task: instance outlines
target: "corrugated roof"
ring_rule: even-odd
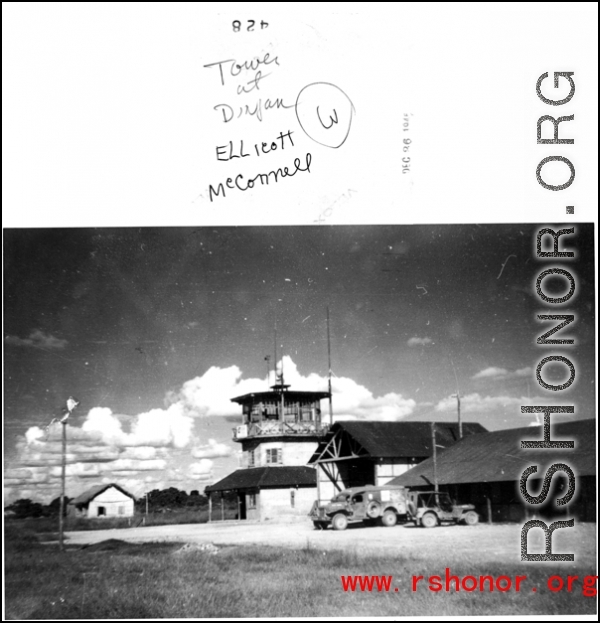
[[[596,475],[596,466],[595,419],[587,419],[552,425],[552,440],[569,439],[575,441],[575,449],[521,449],[520,444],[521,440],[543,440],[543,427],[528,427],[495,431],[468,437],[438,455],[436,468],[438,484],[452,484],[519,480],[524,470],[531,465],[539,465],[537,476],[543,476],[547,467],[556,462],[563,462],[573,469],[577,476]],[[433,461],[430,457],[404,474],[393,479],[390,484],[409,486],[423,486],[433,482]]]
[[[88,503],[101,493],[111,487],[114,487],[126,495],[135,500],[134,496],[119,485],[112,483],[107,484],[97,485],[87,490],[76,498],[70,501],[69,504],[76,505],[83,505]]]
[[[308,463],[313,463],[320,455],[336,432],[340,430],[345,431],[355,440],[374,458],[398,458],[405,457],[424,458],[432,455],[431,432],[431,422],[379,421],[343,421],[335,423],[320,444]],[[446,422],[435,422],[437,445],[447,447],[457,442],[459,438],[458,424]],[[485,428],[480,423],[467,422],[463,423],[463,437],[486,432]]]
[[[236,490],[241,489],[298,486],[316,486],[316,470],[306,466],[269,466],[256,468],[240,469],[235,471],[216,483],[206,488],[207,492]]]

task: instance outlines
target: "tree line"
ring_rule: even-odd
[[[185,491],[172,487],[161,490],[155,489],[136,499],[136,509],[140,512],[146,512],[146,496],[148,512],[165,512],[183,510],[199,510],[208,507],[208,498],[205,493],[201,493],[197,490],[192,490],[189,494]],[[31,500],[27,498],[20,499],[5,507],[5,515],[11,515],[17,518],[58,517],[60,506],[60,498],[59,496],[46,505]],[[228,505],[236,502],[236,494],[225,494],[225,501]],[[65,515],[67,510],[68,503],[74,498],[65,497]]]
[[[188,494],[184,491],[179,490],[171,486],[170,488],[162,490],[152,490],[147,495],[149,512],[163,512],[172,510],[191,509],[202,509],[208,507],[208,497],[205,493],[201,493],[197,490],[193,490]],[[227,505],[233,504],[237,505],[237,495],[233,492],[229,492],[224,495],[224,500]],[[136,504],[141,510],[145,510],[146,504],[146,495],[136,500]]]

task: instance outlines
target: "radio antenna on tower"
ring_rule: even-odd
[[[276,386],[277,382],[277,334],[276,325],[275,323],[274,332],[274,360],[273,364],[274,374],[274,383]]]
[[[330,321],[329,306],[327,306],[327,335],[328,357],[328,382],[329,404],[329,413],[330,425],[334,424],[333,423],[332,396],[331,376],[332,374],[331,365],[331,355],[330,332]]]
[[[266,380],[267,378],[267,386],[270,387],[269,379],[270,375],[270,356],[268,355],[267,354],[264,358],[265,362],[266,360],[267,375]]]

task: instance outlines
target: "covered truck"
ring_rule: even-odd
[[[412,491],[402,486],[385,485],[387,486],[366,486],[347,489],[340,492],[328,503],[319,505],[316,500],[309,514],[316,528],[325,529],[331,525],[334,530],[345,530],[349,523],[360,522],[366,525],[378,524],[390,527],[399,523],[413,522],[418,526],[429,528],[445,523],[464,523],[468,525],[475,525],[479,519],[472,504],[456,505],[447,493],[431,491]]]
[[[328,504],[320,505],[316,500],[309,514],[316,528],[324,529],[331,525],[334,530],[344,530],[350,522],[362,522],[368,524],[380,523],[385,526],[395,526],[399,519],[406,521],[408,494],[408,489],[401,486],[368,486],[351,488],[340,492]]]

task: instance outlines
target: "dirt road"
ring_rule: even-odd
[[[456,559],[456,551],[460,550],[462,560],[509,562],[518,562],[520,558],[520,544],[521,526],[517,524],[462,526],[444,526],[431,529],[417,528],[410,525],[391,528],[352,526],[346,531],[316,530],[309,521],[305,523],[217,523],[158,526],[123,529],[67,532],[68,543],[78,545],[90,544],[110,539],[119,539],[132,542],[170,541],[227,545],[260,544],[278,547],[355,550],[359,553],[390,556],[398,555],[407,560],[411,559],[444,561]],[[596,559],[596,524],[580,524],[573,528],[554,531],[553,539],[553,553],[575,553],[576,564],[594,564]],[[529,538],[529,553],[543,553],[543,532],[537,529],[531,531]]]

